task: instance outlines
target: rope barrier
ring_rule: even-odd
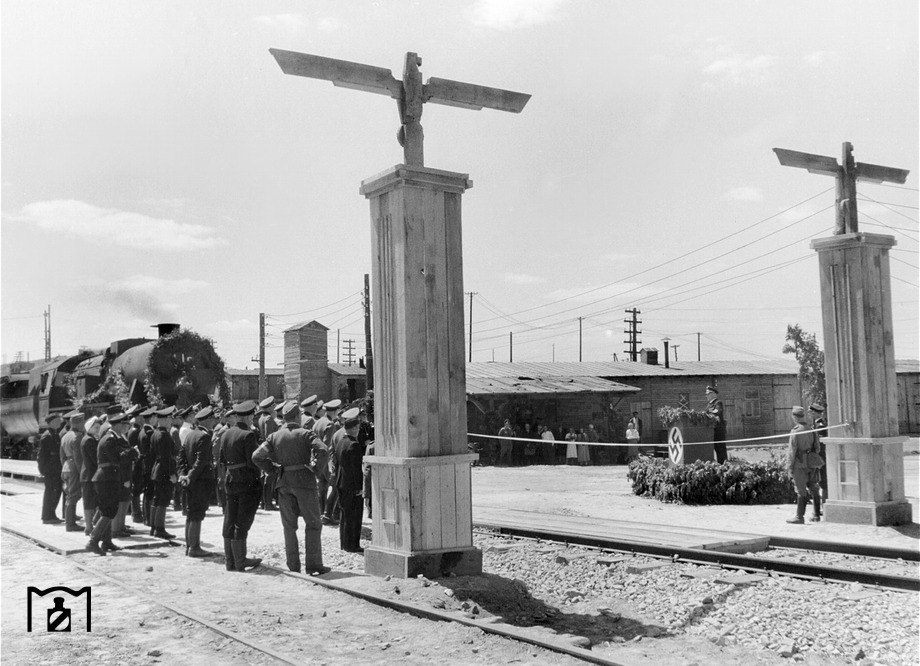
[[[573,444],[585,446],[618,447],[652,447],[666,448],[671,445],[667,443],[654,443],[638,442],[634,443],[575,441],[551,439],[512,437],[493,435],[488,435],[476,433],[467,433],[468,437],[535,443],[547,443],[568,445]],[[738,442],[749,442],[771,440],[788,437],[787,433],[778,435],[715,441],[699,442],[684,442],[685,445],[712,444],[720,443],[731,444]],[[850,424],[839,424],[816,429],[797,431],[797,435],[849,427]],[[777,442],[772,445],[785,445],[787,442]],[[740,448],[744,446],[736,444],[731,448]],[[750,446],[764,446],[762,445],[746,445]]]

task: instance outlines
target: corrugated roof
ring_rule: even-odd
[[[471,378],[468,374],[466,385],[466,392],[471,395],[490,394],[546,394],[569,393],[630,393],[639,391],[640,389],[617,382],[594,377],[564,377],[560,376],[548,377],[517,376],[507,377]]]
[[[226,375],[237,376],[258,376],[260,370],[256,369],[235,369],[231,368],[226,370]],[[281,368],[266,368],[265,372],[267,376],[280,376],[284,374],[284,370]]]
[[[366,376],[366,369],[356,364],[351,365],[338,363],[328,363],[329,370],[343,376],[358,376],[362,377]]]
[[[618,378],[650,376],[704,376],[797,374],[798,368],[796,361],[779,359],[775,360],[743,361],[681,361],[672,363],[670,369],[660,365],[649,365],[637,362],[522,362],[518,363],[486,362],[475,362],[467,364],[467,378],[483,378],[521,376],[552,377],[607,377]]]
[[[295,324],[284,330],[284,332],[292,331],[297,330],[308,327],[311,328],[324,330],[328,331],[329,328],[315,320],[306,321]]]

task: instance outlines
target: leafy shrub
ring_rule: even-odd
[[[718,419],[712,414],[705,410],[690,409],[690,408],[683,406],[676,407],[672,406],[664,406],[658,409],[658,416],[663,426],[667,429],[681,421],[690,425],[699,426],[715,426]]]
[[[634,494],[645,497],[652,497],[661,501],[688,504],[770,504],[789,503],[795,500],[794,486],[782,460],[773,459],[756,463],[733,457],[721,464],[711,461],[695,461],[689,464],[673,465],[666,459],[642,457],[629,463],[627,477],[631,482]]]

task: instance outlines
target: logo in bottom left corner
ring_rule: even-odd
[[[91,632],[91,586],[76,589],[60,586],[51,587],[43,590],[29,585],[27,589],[27,632],[42,631],[50,633]]]

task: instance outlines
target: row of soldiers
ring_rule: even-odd
[[[306,572],[324,572],[320,542],[321,512],[329,523],[341,514],[340,544],[344,550],[360,552],[361,506],[367,480],[362,463],[364,452],[372,449],[373,429],[366,417],[371,413],[369,396],[364,409],[352,408],[339,415],[341,401],[321,402],[315,395],[301,402],[267,400],[260,403],[261,414],[255,423],[256,404],[245,400],[223,412],[211,406],[178,410],[175,406],[119,409],[87,420],[79,410],[64,415],[67,425],[54,413],[43,423],[38,463],[46,484],[42,518],[45,523],[64,523],[68,531],[84,530],[90,537],[87,549],[103,556],[107,550],[118,550],[111,536],[131,536],[124,517],[131,511],[134,521],[148,524],[152,537],[175,538],[165,530],[165,515],[176,488],[182,489],[185,518],[186,554],[193,557],[210,556],[200,545],[201,524],[215,494],[222,505],[224,550],[227,569],[241,571],[257,566],[260,560],[247,557],[247,537],[258,507],[276,496],[284,533],[288,567],[295,572],[301,570],[296,533],[299,517],[305,520]],[[54,515],[62,491],[64,496],[64,522]],[[80,525],[75,507],[82,498],[84,525]]]

